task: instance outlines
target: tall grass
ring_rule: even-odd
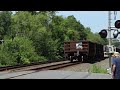
[[[107,70],[102,68],[103,67],[97,66],[94,64],[89,70],[89,72],[94,73],[102,73],[107,74]]]

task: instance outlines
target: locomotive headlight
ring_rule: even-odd
[[[118,38],[117,37],[119,33],[118,30],[114,30],[113,34],[114,38]]]

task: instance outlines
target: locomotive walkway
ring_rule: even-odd
[[[111,79],[111,75],[107,74],[94,73],[82,72],[67,71],[53,70],[48,70],[46,71],[38,71],[40,72],[28,71],[17,72],[9,73],[2,73],[1,71],[0,75],[0,79]]]

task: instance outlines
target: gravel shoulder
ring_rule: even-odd
[[[88,72],[90,68],[92,68],[93,65],[95,64],[95,65],[100,67],[104,69],[108,69],[109,67],[109,59],[108,58],[94,63],[83,63],[76,65],[72,65],[74,66],[66,67],[58,70],[70,71],[83,72]]]

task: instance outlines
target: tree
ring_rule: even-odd
[[[86,38],[86,34],[84,26],[79,22],[81,21],[77,21],[75,17],[72,15],[70,17],[69,15],[66,19],[65,17],[63,24],[62,22],[62,28],[63,26],[66,34],[69,28],[70,29],[76,31],[78,33],[79,37],[78,39],[81,39]]]
[[[108,40],[105,38],[101,38],[99,34],[98,33],[94,33],[90,31],[92,30],[88,27],[86,28],[87,40],[97,43],[101,44],[106,45],[108,44]]]
[[[79,39],[79,35],[77,31],[69,29],[68,28],[67,35],[69,38],[69,40],[78,40]]]
[[[12,41],[13,40],[8,40],[6,39],[5,43],[2,45],[0,45],[0,65],[11,65],[22,64],[34,62],[40,62],[48,60],[43,56],[40,56],[39,54],[39,57],[35,51],[35,48],[33,46],[31,41],[26,38],[22,37],[14,37],[16,38]]]
[[[56,48],[57,44],[57,40],[55,40],[53,41],[51,37],[51,33],[50,32],[46,32],[48,31],[44,28],[39,28],[41,29],[37,32],[36,33],[34,37],[32,39],[34,43],[35,49],[38,55],[43,56],[50,60],[53,59],[55,59],[57,52],[56,54],[57,49]]]
[[[116,42],[118,41],[111,43],[116,47],[120,48],[120,42]]]
[[[11,18],[12,12],[8,11],[1,11],[0,14],[0,40],[3,39],[5,38],[3,37],[7,34],[10,34],[11,32]]]
[[[31,31],[31,26],[30,25],[32,21],[32,19],[31,21],[32,17],[30,13],[26,11],[19,11],[17,14],[13,15],[12,20],[12,31],[14,32],[11,32],[19,36],[28,36],[30,29]]]

